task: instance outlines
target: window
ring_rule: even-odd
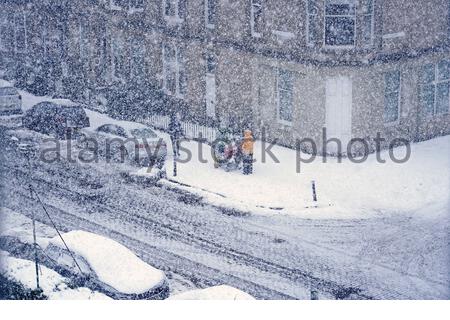
[[[317,0],[308,0],[307,3],[307,43],[309,46],[313,46],[317,43],[319,35],[318,14],[319,10],[318,9]]]
[[[89,59],[89,37],[90,27],[88,22],[86,18],[81,18],[80,22],[79,23],[79,41],[80,57],[83,59]]]
[[[146,69],[145,66],[145,43],[144,38],[134,38],[131,42],[131,50],[132,48],[131,57],[131,72],[132,76],[136,77],[140,80],[144,79]]]
[[[385,88],[384,93],[385,97],[384,110],[384,121],[387,123],[396,122],[399,118],[400,102],[401,80],[401,76],[400,72],[396,70],[397,71],[392,71],[385,73],[384,80],[385,78]]]
[[[355,29],[356,11],[355,4],[356,0],[325,0],[325,46],[354,46],[355,42]]]
[[[15,46],[15,51],[18,52],[25,52],[27,47],[27,40],[26,19],[26,13],[24,12],[21,12],[14,14],[14,24]]]
[[[292,72],[286,70],[278,69],[277,82],[277,102],[278,108],[277,112],[278,120],[282,123],[291,123],[293,118],[293,82],[294,78]]]
[[[5,10],[1,10],[0,13],[0,51],[10,52],[13,51],[14,45],[14,31],[13,22],[14,18],[13,14]]]
[[[130,10],[139,11],[143,10],[144,6],[144,0],[129,0],[129,8]]]
[[[425,112],[429,116],[448,113],[449,109],[450,99],[449,91],[450,85],[450,60],[444,60],[436,64],[429,64],[422,67],[420,77],[420,98],[422,107]]]
[[[207,59],[206,63],[207,73],[212,74],[214,74],[216,69],[216,61],[215,57],[213,53],[208,53],[207,55]]]
[[[187,84],[186,74],[184,68],[184,63],[182,53],[180,49],[176,45],[172,44],[163,44],[163,88],[167,94],[173,95],[181,97],[185,95],[186,91],[186,82]]]
[[[184,0],[163,0],[164,14],[165,18],[172,18],[176,20],[177,21],[181,21],[184,17]]]
[[[251,0],[251,10],[250,17],[251,35],[254,37],[261,37],[263,29],[262,12],[262,0]]]
[[[362,2],[362,10],[363,16],[362,14],[361,31],[361,35],[362,39],[361,39],[363,46],[369,47],[373,45],[373,40],[374,18],[374,0],[365,0],[363,1]]]
[[[214,27],[216,20],[216,11],[217,1],[215,0],[205,0],[205,11],[206,27],[210,28],[214,28]]]
[[[128,9],[129,2],[130,0],[110,0],[110,9],[113,10],[119,10],[119,11],[123,9]],[[132,0],[131,1],[131,2],[135,2]]]
[[[122,78],[124,72],[125,54],[125,49],[124,42],[121,36],[119,35],[115,35],[112,39],[111,47],[112,53],[112,59],[113,75],[117,78]]]
[[[143,12],[144,8],[144,0],[128,0],[128,5],[127,10],[128,8],[128,14],[131,14],[139,12]]]

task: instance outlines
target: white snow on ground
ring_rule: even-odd
[[[32,220],[25,216],[7,208],[3,207],[4,208],[0,208],[0,235],[5,236],[10,236],[16,238],[20,240],[24,243],[33,243],[32,224]],[[36,221],[36,228],[37,242],[41,247],[45,247],[48,243],[48,239],[53,237],[57,235],[56,229]]]
[[[209,288],[193,290],[185,292],[171,296],[168,300],[255,300],[252,296],[238,289],[225,285],[218,285],[220,286],[209,287]]]
[[[177,177],[173,177],[173,161],[169,158],[166,165],[169,178],[189,185],[194,188],[180,187],[203,196],[208,201],[214,204],[256,213],[271,214],[289,214],[309,218],[365,218],[389,212],[419,212],[432,205],[442,209],[430,212],[427,215],[448,216],[449,211],[450,175],[450,135],[412,145],[412,155],[407,163],[397,164],[390,160],[388,150],[381,152],[380,156],[386,163],[378,163],[374,153],[363,164],[355,164],[344,158],[340,164],[335,158],[327,157],[327,163],[323,163],[323,158],[318,155],[312,163],[300,163],[301,174],[296,172],[296,151],[276,145],[271,150],[280,162],[276,164],[268,155],[265,163],[261,162],[263,146],[259,140],[255,144],[255,156],[254,175],[244,176],[240,171],[228,172],[214,168],[209,145],[201,144],[202,156],[207,160],[206,164],[199,161],[199,144],[193,141],[181,143],[183,147],[190,150],[192,158],[188,163],[177,163]],[[86,109],[92,126],[119,122],[103,114]],[[20,91],[23,97],[24,110],[39,102],[53,99],[49,97],[38,97],[24,91]],[[315,179],[318,196],[317,209],[312,202],[311,181]],[[402,158],[405,151],[404,146],[393,150],[397,158]],[[168,152],[171,153],[170,139],[166,133],[155,130],[158,134],[162,135],[168,144]],[[121,125],[129,124],[136,127],[136,123],[120,121]],[[301,153],[301,159],[307,159],[311,156]],[[135,174],[145,175],[145,168]],[[8,81],[1,80],[4,85],[10,85]],[[182,152],[182,159],[186,158],[186,154]],[[111,171],[111,163],[106,170]]]
[[[163,284],[166,280],[165,273],[153,267],[144,262],[128,249],[122,245],[115,241],[92,233],[78,230],[71,231],[62,235],[69,248],[79,255],[84,257],[98,277],[103,282],[123,293],[132,294],[140,294],[148,291]],[[54,237],[49,242],[53,244],[65,248],[59,237]]]
[[[49,299],[53,300],[70,299],[70,300],[77,299],[87,300],[92,299],[111,299],[102,293],[95,292],[83,287],[81,288],[72,289],[67,286],[67,279],[66,279],[54,271],[44,266],[40,265],[39,273],[40,281],[40,286],[44,293]],[[31,261],[12,257],[6,252],[0,250],[0,271],[5,277],[21,283],[25,287],[32,290],[36,289],[36,283],[35,264]]]
[[[177,163],[177,176],[173,177],[173,161],[167,161],[167,172],[170,179],[192,186],[191,190],[203,195],[214,203],[232,205],[243,210],[265,213],[283,213],[312,218],[364,218],[387,212],[412,212],[434,204],[441,203],[442,211],[430,213],[437,215],[446,215],[450,209],[448,205],[450,186],[450,135],[411,145],[411,158],[405,164],[397,164],[390,160],[388,150],[381,152],[380,156],[386,163],[377,163],[375,154],[371,154],[365,163],[355,164],[344,158],[340,164],[335,158],[327,157],[327,163],[323,163],[323,158],[318,156],[311,164],[300,163],[301,172],[296,174],[296,151],[276,145],[271,150],[281,163],[276,163],[269,157],[265,163],[261,163],[262,145],[260,141],[255,142],[255,156],[254,175],[244,176],[240,171],[230,172],[214,168],[209,145],[201,145],[202,154],[207,163],[201,163],[198,156],[199,144],[193,141],[181,143],[183,147],[189,149],[193,157],[188,163]],[[318,204],[319,208],[311,208],[312,197],[311,180],[315,180],[319,200]],[[403,158],[406,147],[394,148],[394,153],[397,158]],[[186,153],[182,151],[181,159],[186,159]],[[307,159],[309,155],[301,154],[302,159]]]

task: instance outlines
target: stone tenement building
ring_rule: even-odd
[[[239,130],[250,126],[259,137],[264,127],[267,140],[277,138],[282,145],[294,146],[295,140],[307,137],[315,139],[320,147],[323,127],[327,128],[327,137],[338,137],[344,144],[353,138],[364,138],[373,148],[373,138],[379,133],[389,141],[397,137],[418,141],[450,133],[449,97],[450,75],[450,0],[124,0],[32,0],[26,1],[0,0],[0,68],[4,69],[6,77],[18,79],[18,84],[61,95],[94,103],[104,88],[113,88],[114,84],[132,82],[156,88],[165,94],[183,102],[183,112],[207,123],[232,126]]]

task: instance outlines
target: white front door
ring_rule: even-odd
[[[327,139],[336,138],[340,140],[342,144],[342,153],[346,153],[347,145],[351,138],[351,128],[352,124],[351,120],[352,106],[352,81],[347,77],[340,77],[328,78],[326,81],[326,121]],[[334,141],[327,144],[327,149],[328,153],[333,153],[337,152],[337,145]]]
[[[216,118],[216,112],[215,108],[216,104],[216,86],[215,75],[213,74],[208,73],[206,76],[206,115],[212,118]]]

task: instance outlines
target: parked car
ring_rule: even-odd
[[[167,145],[163,137],[147,126],[138,123],[114,120],[104,116],[110,122],[101,121],[96,123],[91,126],[80,131],[80,135],[78,141],[78,146],[87,149],[91,149],[95,146],[91,142],[95,139],[99,154],[104,155],[108,158],[117,161],[127,160],[133,163],[146,167],[155,165],[162,169],[167,156]]]
[[[75,230],[61,235],[71,252],[71,254],[66,248],[59,236],[50,239],[44,250],[46,256],[55,262],[57,271],[63,275],[78,279],[80,285],[87,286],[93,290],[102,292],[115,299],[166,299],[169,294],[168,282],[164,272],[144,262],[126,247],[111,239],[85,231]]]
[[[17,89],[8,85],[7,87],[0,87],[0,114],[22,114],[22,98]]]
[[[83,107],[80,105],[71,101],[62,99],[55,99],[52,101],[45,101],[35,105],[25,113],[22,119],[23,126],[29,129],[46,134],[53,134],[59,138],[75,137],[77,132],[82,128],[89,127],[90,124],[89,119]]]

